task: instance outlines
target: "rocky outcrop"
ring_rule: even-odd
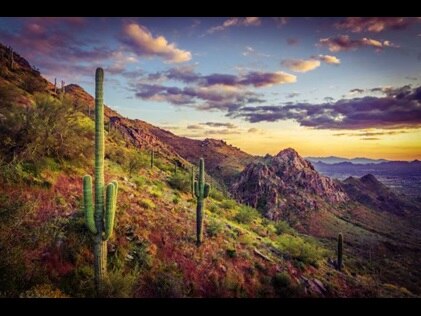
[[[249,164],[231,187],[230,190],[235,198],[241,202],[247,204],[256,208],[263,212],[266,217],[275,220],[288,218],[291,213],[301,216],[310,211],[317,210],[322,203],[338,204],[347,201],[348,197],[339,184],[330,178],[320,175],[314,168],[311,163],[305,160],[292,148],[283,150],[273,157],[268,155],[261,161]]]
[[[397,215],[403,215],[409,211],[417,209],[407,201],[403,197],[399,196],[381,182],[372,174],[368,174],[360,178],[350,177],[343,181],[342,187],[352,199],[372,209],[379,211],[384,211],[396,214]]]

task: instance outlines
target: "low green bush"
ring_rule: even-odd
[[[140,199],[138,203],[140,206],[146,209],[154,209],[156,206],[154,202],[151,200],[146,198],[144,199]]]
[[[169,186],[172,188],[186,193],[191,192],[191,180],[187,174],[184,174],[180,172],[176,174],[172,174],[168,181]]]
[[[206,227],[206,229],[208,236],[213,237],[218,235],[222,232],[223,228],[223,225],[218,221],[214,219],[211,219],[208,223]]]
[[[238,222],[244,224],[248,224],[252,222],[252,221],[256,219],[260,216],[259,212],[255,209],[248,206],[245,206],[243,205],[235,216],[234,219]]]

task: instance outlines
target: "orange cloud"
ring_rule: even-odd
[[[159,56],[171,63],[179,63],[189,61],[192,57],[190,52],[176,48],[175,43],[170,43],[162,36],[154,37],[146,27],[135,23],[130,23],[125,25],[123,31],[126,37],[123,41],[132,48],[138,55],[151,56]]]
[[[303,60],[305,59],[288,59],[283,61],[282,62],[282,66],[283,65],[289,69],[296,72],[307,72],[315,69],[319,67],[321,63],[320,62],[319,60],[313,59]]]
[[[212,33],[222,31],[230,27],[235,26],[257,26],[261,24],[261,21],[259,17],[245,17],[243,18],[234,17],[227,19],[222,25],[218,25],[209,29],[206,33]]]
[[[340,64],[340,59],[337,58],[337,57],[329,55],[318,55],[317,59],[323,62],[330,64]]]

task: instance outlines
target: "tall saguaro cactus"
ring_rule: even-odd
[[[197,200],[196,217],[196,227],[197,245],[199,246],[202,242],[202,238],[203,218],[205,202],[204,199],[208,197],[210,190],[210,185],[205,182],[205,166],[204,159],[200,157],[199,166],[199,176],[198,181],[194,181],[194,192]]]
[[[111,237],[114,225],[118,187],[117,181],[110,182],[106,188],[106,192],[104,192],[104,116],[103,93],[103,86],[104,72],[102,68],[96,68],[96,75],[95,98],[95,205],[93,205],[92,196],[92,178],[88,175],[84,176],[83,181],[83,190],[84,208],[86,225],[94,237],[94,257],[95,279],[95,284],[98,294],[102,294],[107,271],[107,240]]]
[[[337,258],[337,268],[340,272],[341,271],[343,262],[343,237],[342,233],[339,233],[338,236],[338,241]]]

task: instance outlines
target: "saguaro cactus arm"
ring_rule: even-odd
[[[203,197],[206,198],[209,196],[210,191],[211,187],[210,184],[206,183],[205,184],[204,189],[204,193]]]
[[[92,193],[92,180],[91,176],[87,175],[83,177],[83,199],[84,207],[85,219],[85,223],[87,227],[93,234],[97,234],[97,230],[95,225],[94,214],[93,202]]]
[[[108,240],[112,235],[114,224],[115,215],[116,207],[116,202],[117,188],[114,182],[111,183],[107,185],[106,198],[105,222],[105,233],[103,237],[103,240]]]
[[[114,207],[114,211],[116,211],[117,200],[118,190],[119,186],[118,188],[118,182],[115,180],[111,182],[114,184],[115,190]]]
[[[200,197],[200,193],[198,181],[194,181],[194,193],[197,199],[201,198]]]

